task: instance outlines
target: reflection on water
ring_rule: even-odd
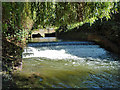
[[[24,49],[23,56],[24,64],[23,69],[21,72],[21,73],[25,74],[31,74],[35,73],[39,74],[43,77],[45,77],[41,80],[43,80],[45,84],[55,88],[55,87],[58,88],[64,87],[69,88],[73,87],[74,88],[94,88],[105,87],[109,88],[114,87],[119,88],[119,83],[120,85],[119,78],[119,67],[120,69],[119,62],[119,58],[116,56],[115,56],[109,52],[104,49],[99,47],[99,45],[96,45],[92,42],[55,42],[57,43],[29,43],[27,47]],[[44,46],[42,46],[42,44],[46,45]],[[42,81],[37,81],[40,82]]]
[[[55,37],[41,37],[37,38],[32,38],[28,41],[31,42],[46,42],[57,41],[57,38]]]

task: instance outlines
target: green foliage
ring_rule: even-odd
[[[116,2],[23,2],[25,3],[19,2],[4,2],[2,3],[3,9],[3,36],[17,36],[18,40],[20,40],[20,36],[22,38],[26,38],[24,37],[27,33],[27,31],[25,35],[25,30],[22,30],[26,28],[21,24],[26,24],[26,26],[30,24],[29,23],[21,22],[25,20],[26,20],[27,17],[32,18],[34,22],[34,24],[33,28],[38,28],[38,27],[42,28],[49,27],[53,27],[66,26],[66,24],[68,28],[73,28],[84,23],[90,23],[90,24],[94,23],[99,17],[102,21],[102,18],[106,17],[107,20],[111,18],[112,14],[118,12],[118,8],[119,4]]]
[[[103,19],[102,18],[106,17],[107,20],[111,18],[111,14],[117,12],[117,9],[118,7],[116,3],[118,2],[56,2],[58,3],[50,2],[39,2],[35,3],[36,2],[32,3],[31,4],[32,8],[31,9],[32,15],[33,13],[33,18],[37,26],[35,27],[38,28],[38,25],[43,26],[43,28],[49,26],[62,26],[68,24],[66,25],[70,25],[72,26],[74,24],[79,23],[81,22],[86,23],[86,22],[91,24],[95,22],[95,20],[99,20],[97,19],[99,18]]]
[[[2,20],[3,18],[2,23],[3,23],[2,26],[2,33],[3,37],[8,37],[6,38],[11,39],[15,38],[14,39],[13,41],[20,42],[25,38],[27,37],[24,37],[26,32],[22,29],[25,29],[23,24],[26,24],[22,21],[25,20],[26,20],[27,17],[30,17],[31,13],[30,7],[30,3],[26,2],[27,3],[19,2],[3,2],[2,5],[3,10],[2,13],[3,13],[2,16]]]
[[[3,17],[2,15],[3,19],[3,36],[5,33],[5,37],[7,34],[7,32],[8,34],[11,29],[13,30],[11,34],[10,32],[11,35],[13,33],[14,35],[15,31],[15,30],[12,29],[17,29],[20,28],[21,19],[21,15],[23,7],[23,4],[25,3],[18,3],[20,2],[16,3],[9,3],[11,2],[7,3],[3,2],[2,5],[3,3],[2,7],[3,5]]]

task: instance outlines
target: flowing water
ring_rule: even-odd
[[[39,84],[41,87],[45,87],[49,86],[55,88],[99,88],[103,87],[106,88],[110,88],[114,87],[115,88],[119,88],[120,86],[119,78],[120,58],[119,58],[111,53],[102,48],[100,48],[100,46],[95,44],[94,42],[79,42],[76,41],[72,42],[48,42],[30,43],[24,48],[23,57],[23,68],[21,72],[19,73],[33,75],[37,74],[36,75],[37,86],[34,85],[34,87],[39,87]],[[44,85],[42,84],[41,83],[41,82],[45,84]],[[33,85],[29,86],[32,87],[32,86]]]

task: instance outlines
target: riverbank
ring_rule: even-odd
[[[116,56],[102,48],[92,42],[76,42],[71,41],[67,42],[61,41],[62,42],[52,43],[42,43],[29,43],[25,49],[24,47],[23,58],[23,67],[22,71],[15,72],[13,76],[15,82],[19,88],[95,88],[93,87],[100,88],[119,88],[119,79],[118,81],[119,75],[118,71],[119,67],[119,60]]]
[[[82,26],[77,27],[71,30],[67,30],[67,32],[57,32],[57,37],[58,39],[69,40],[84,41],[93,41],[100,45],[102,47],[109,51],[110,51],[116,54],[120,55],[120,41],[119,43],[120,39],[120,24],[119,22],[111,21],[102,21],[104,22],[97,21],[96,23],[91,26],[89,24],[85,24]]]
[[[13,43],[6,39],[7,38],[2,38],[2,89],[7,89],[11,88],[16,87],[16,85],[14,81],[13,80],[12,74],[14,71],[22,69],[22,54],[23,50],[22,47],[19,47],[23,44],[22,43],[18,44]]]
[[[2,67],[3,71],[6,71],[11,72],[11,70],[17,69],[19,66],[20,65],[22,64],[22,51],[23,51],[22,47],[19,46],[11,42],[7,41],[8,40],[3,38],[2,49],[2,54],[3,52],[2,56],[2,60],[3,66]]]

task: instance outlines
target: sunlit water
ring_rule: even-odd
[[[24,48],[23,57],[23,62],[24,62],[22,71],[20,72],[22,73],[31,74],[35,73],[40,75],[44,78],[38,80],[38,82],[44,81],[45,84],[49,85],[54,88],[65,88],[63,87],[70,88],[99,88],[101,87],[110,88],[112,87],[119,88],[120,83],[119,80],[119,70],[120,66],[119,58],[111,53],[102,48],[101,49],[99,45],[96,45],[92,42],[51,42],[45,43],[29,43],[27,47]]]
[[[41,38],[37,37],[39,38],[32,38],[27,41],[32,42],[46,42],[57,41],[56,37],[39,37]]]

